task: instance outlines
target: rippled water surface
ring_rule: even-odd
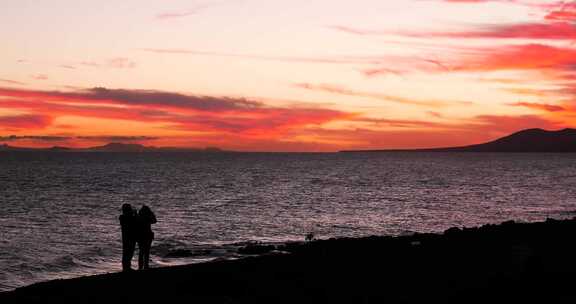
[[[153,245],[153,265],[168,265],[236,256],[235,249],[245,241],[278,242],[301,239],[310,230],[320,238],[440,231],[453,226],[474,226],[508,220],[537,221],[549,217],[558,218],[573,217],[576,206],[576,155],[566,154],[417,153],[345,154],[144,153],[140,154],[120,153],[2,153],[0,157],[0,291],[48,279],[116,271],[120,269],[120,234],[118,216],[122,203],[147,204],[156,212],[159,222],[154,227],[156,238]],[[173,257],[185,251],[187,259]]]

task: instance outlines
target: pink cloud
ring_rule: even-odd
[[[47,80],[48,78],[48,76],[44,74],[34,74],[30,76],[32,79],[39,80]]]
[[[187,17],[196,14],[201,10],[199,9],[191,9],[189,10],[182,11],[178,12],[162,13],[161,13],[156,16],[157,19],[167,19],[178,18]]]
[[[161,20],[181,18],[187,17],[198,14],[207,9],[218,6],[234,3],[233,1],[227,0],[228,1],[223,1],[197,4],[191,8],[179,11],[168,12],[157,14],[156,18]],[[235,2],[239,2],[238,0]]]
[[[498,39],[546,39],[557,40],[576,39],[576,28],[572,23],[564,22],[557,22],[553,23],[527,23],[507,25],[491,26],[485,26],[484,29],[470,31],[460,32],[430,33],[422,34],[412,34],[415,36],[427,36],[457,38],[475,38]]]
[[[468,102],[460,102],[462,101],[451,102],[435,100],[421,100],[402,97],[382,93],[359,91],[350,89],[340,85],[326,84],[296,83],[294,87],[307,90],[323,92],[335,94],[360,97],[374,99],[382,101],[416,105],[438,107],[459,104],[471,104]]]
[[[112,68],[123,69],[135,68],[136,67],[136,63],[128,58],[120,57],[116,57],[118,58],[113,58],[107,61],[107,66]]]
[[[509,105],[514,106],[518,106],[525,107],[533,109],[546,111],[551,112],[556,112],[567,111],[564,107],[556,105],[539,103],[519,102],[517,103],[513,103]]]
[[[388,68],[370,68],[372,69],[367,69],[362,71],[365,76],[370,77],[386,75],[393,75],[401,77],[407,72],[399,70]]]
[[[528,44],[524,45],[515,45],[502,47],[491,50],[485,50],[485,53],[480,52],[464,60],[464,63],[456,67],[455,70],[474,70],[483,71],[506,70],[537,70],[548,69],[571,70],[576,63],[576,49],[570,48],[563,48],[540,44]]]
[[[560,21],[573,22],[576,18],[576,2],[570,2],[562,1],[562,3],[551,9],[548,13],[545,18],[547,20],[556,21]]]
[[[464,31],[448,32],[409,32],[387,31],[370,30],[356,29],[351,27],[339,26],[331,26],[332,29],[346,33],[356,35],[395,35],[419,38],[432,38],[436,37],[449,38],[474,39],[536,39],[545,40],[543,39],[558,40],[576,39],[576,28],[571,22],[563,22],[543,23],[526,23],[499,25],[480,26],[476,29]]]
[[[518,1],[512,0],[441,0],[445,2],[456,3],[478,3],[497,2],[511,3],[515,3]]]
[[[63,64],[64,65],[59,65],[60,68],[69,69],[75,69],[77,68],[71,65],[67,65]]]
[[[97,68],[108,68],[125,69],[134,68],[136,67],[136,63],[128,58],[120,57],[115,57],[117,58],[112,58],[101,62],[91,61],[84,61],[79,63],[80,65]]]
[[[296,56],[266,55],[235,53],[201,51],[185,49],[169,49],[147,48],[142,49],[142,51],[159,54],[189,55],[240,58],[258,60],[273,61],[299,63],[335,64],[378,64],[390,59],[383,56],[379,57],[369,56],[365,57],[359,56],[352,56],[348,57],[344,56],[330,57]]]

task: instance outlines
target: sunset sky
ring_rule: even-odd
[[[151,146],[216,147],[241,151],[335,151],[343,149],[375,149],[437,147],[480,143],[526,128],[558,129],[576,126],[576,107],[572,98],[576,92],[576,2],[548,0],[202,0],[125,0],[121,1],[35,0],[0,0],[2,46],[0,50],[0,142],[15,146],[93,146],[113,142],[138,143]]]

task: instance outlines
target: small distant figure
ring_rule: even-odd
[[[151,228],[151,225],[157,222],[156,216],[148,206],[143,205],[138,212],[137,219],[138,226],[137,239],[138,246],[139,250],[138,269],[140,270],[149,269],[150,251],[152,242],[154,238],[154,234]]]
[[[134,255],[137,238],[137,221],[136,212],[133,207],[129,204],[123,204],[121,208],[122,213],[119,217],[121,227],[122,241],[122,270],[125,272],[132,270],[131,266],[131,262]]]
[[[305,241],[309,242],[314,240],[315,238],[315,237],[314,233],[310,232],[311,233],[306,234],[305,239]]]

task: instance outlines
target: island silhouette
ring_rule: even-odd
[[[371,150],[346,150],[341,152],[430,152],[538,152],[542,153],[551,152],[576,152],[576,129],[568,128],[556,131],[549,131],[537,128],[526,129],[498,139],[486,143],[456,147],[416,149],[393,149]]]
[[[519,131],[507,136],[489,142],[473,145],[453,147],[410,149],[388,149],[366,150],[344,150],[339,152],[346,153],[369,152],[535,152],[546,153],[569,152],[576,152],[576,129],[568,128],[556,131],[549,131],[537,128],[532,128]],[[106,145],[84,148],[74,148],[58,146],[47,148],[18,147],[5,144],[0,144],[0,152],[28,152],[33,151],[56,152],[233,152],[216,147],[198,148],[176,147],[160,147],[146,146],[139,144],[113,143],[104,144]]]
[[[0,152],[31,152],[35,151],[52,152],[229,152],[216,147],[198,148],[174,147],[156,147],[146,146],[139,144],[113,143],[109,143],[104,145],[85,148],[74,148],[58,146],[54,146],[49,148],[42,148],[20,147],[12,146],[5,144],[0,145]]]

